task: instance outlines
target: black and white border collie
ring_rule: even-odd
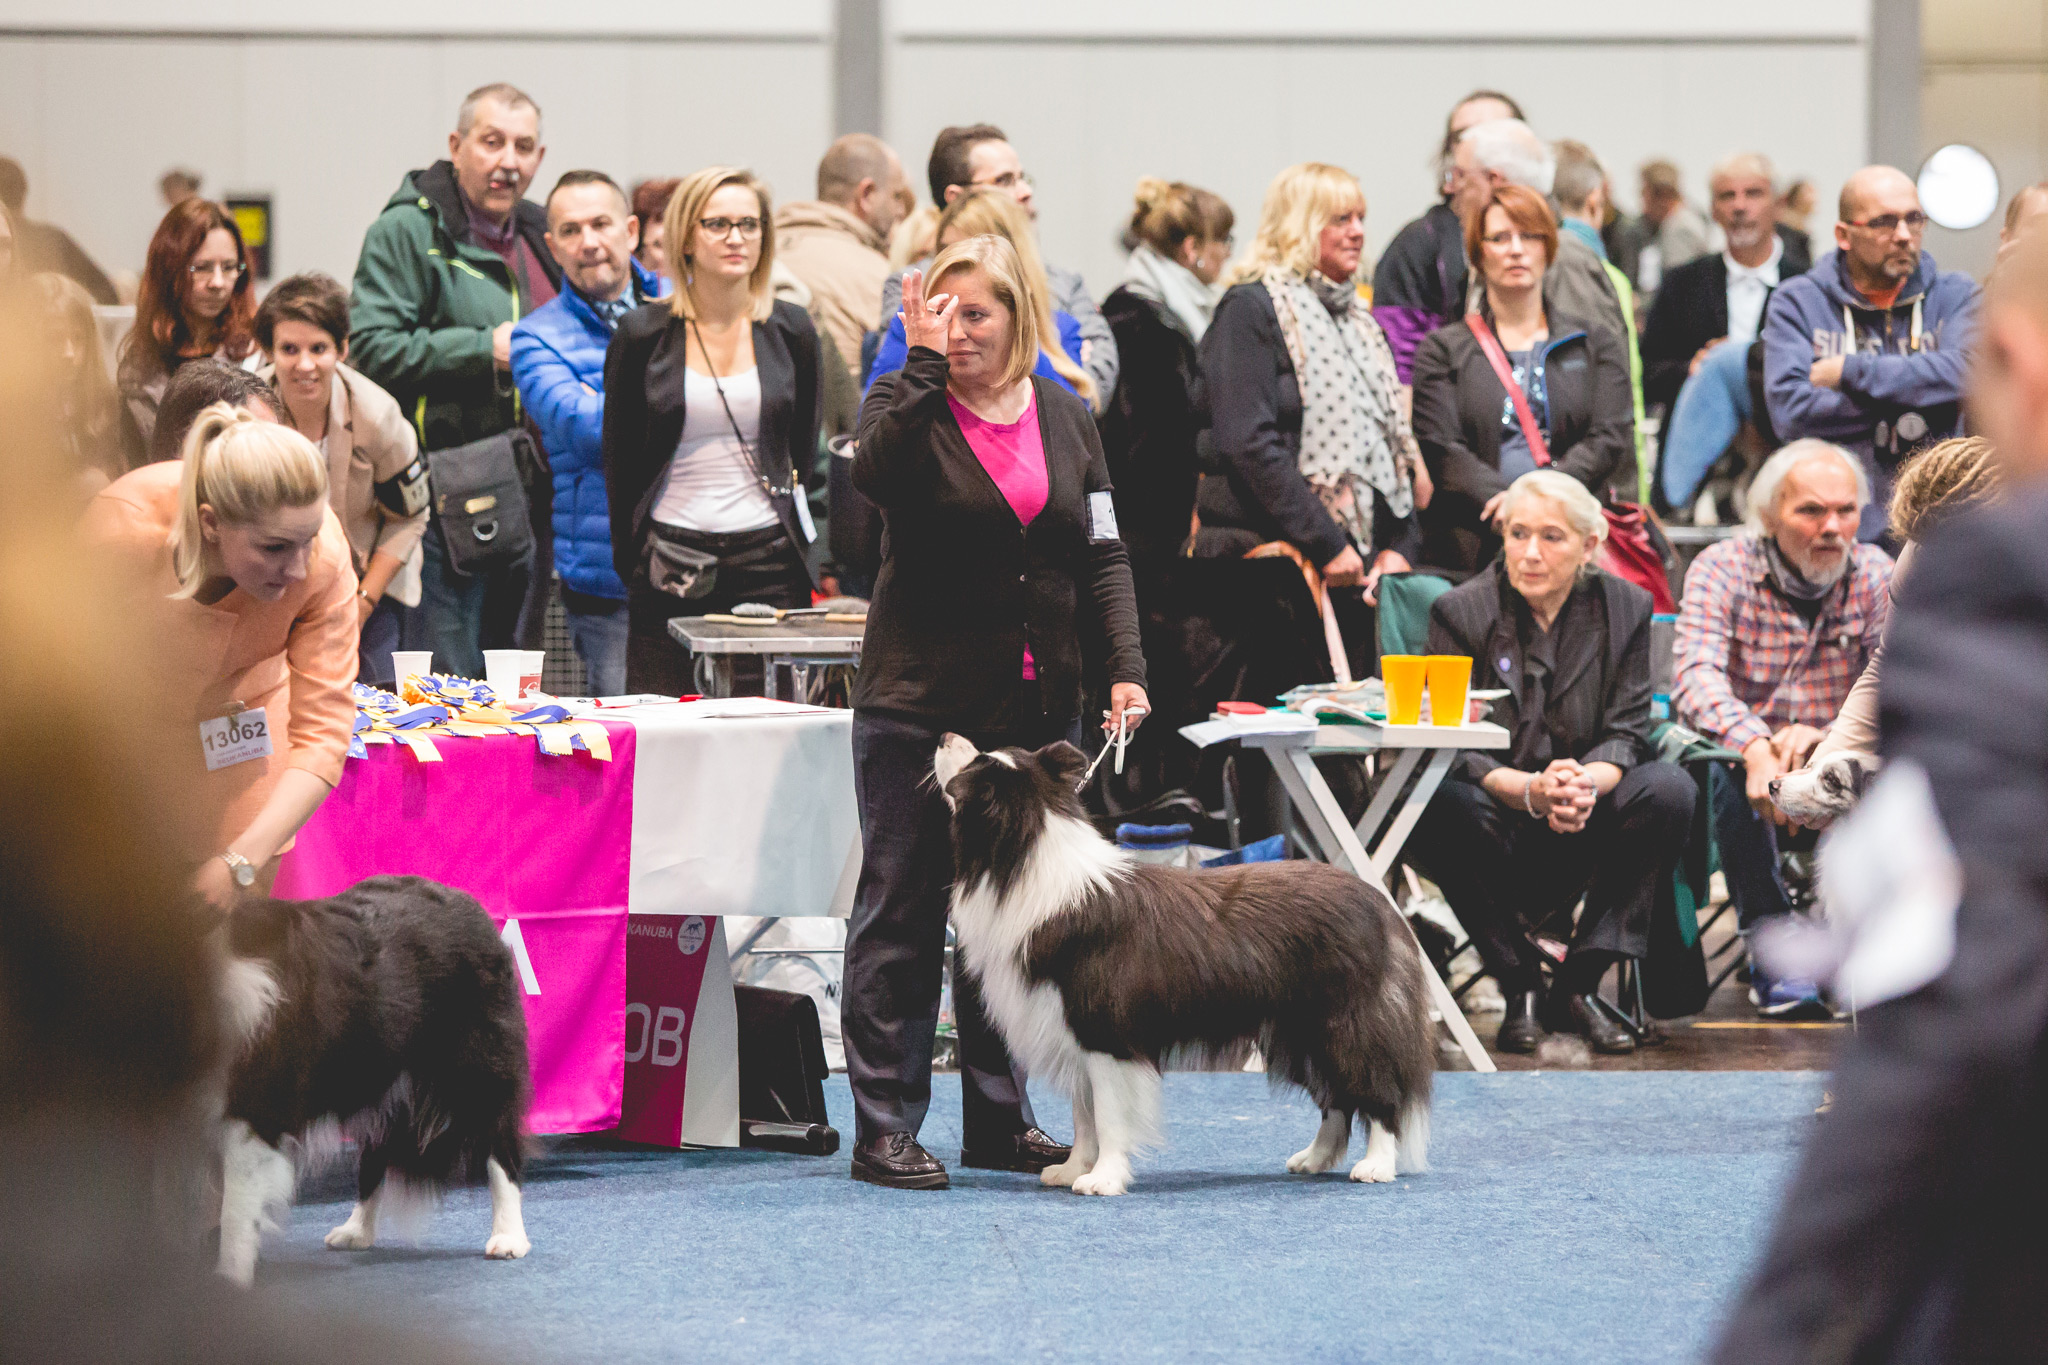
[[[1881,767],[1879,756],[1862,751],[1842,750],[1830,754],[1814,763],[1771,780],[1770,798],[1783,813],[1804,825],[1826,825],[1845,815],[1855,807]]]
[[[324,1240],[333,1249],[372,1247],[389,1174],[432,1192],[464,1169],[487,1177],[494,1216],[485,1256],[514,1259],[528,1253],[520,1190],[530,1086],[525,1020],[517,966],[482,905],[466,894],[418,877],[377,877],[323,901],[248,900],[234,909],[226,925],[223,1000],[235,1049],[223,1082],[219,1272],[242,1286],[252,1282],[262,1232],[291,1200],[297,1172],[293,1158],[345,1134],[359,1143],[358,1204]]]
[[[1306,1089],[1324,1114],[1313,1142],[1285,1163],[1296,1174],[1328,1171],[1344,1160],[1355,1113],[1371,1123],[1364,1156],[1349,1172],[1353,1181],[1382,1182],[1425,1168],[1435,1056],[1416,942],[1385,895],[1349,873],[1315,862],[1268,863],[1197,872],[1136,863],[1093,830],[1074,788],[1087,762],[1071,744],[980,753],[966,738],[948,734],[935,754],[934,775],[951,809],[956,867],[951,909],[964,968],[978,976],[990,1018],[1029,1073],[1062,1088],[1073,1101],[1075,1135],[1071,1160],[1042,1172],[1043,1183],[1093,1195],[1122,1195],[1131,1181],[1131,1155],[1159,1140],[1162,1060],[1178,1054],[1217,1055],[1256,1041],[1271,1077]]]

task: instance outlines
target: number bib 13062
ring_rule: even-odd
[[[253,707],[234,714],[200,722],[199,731],[206,768],[211,771],[253,760],[269,757],[273,750],[264,707]]]

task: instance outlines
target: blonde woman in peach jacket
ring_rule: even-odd
[[[94,498],[85,515],[83,531],[127,585],[158,665],[148,681],[152,704],[209,834],[194,885],[211,903],[226,909],[240,891],[270,886],[278,857],[339,781],[353,725],[359,586],[345,534],[328,505],[326,463],[315,446],[295,432],[219,403],[203,412],[186,439],[182,459],[143,466],[111,484]]]

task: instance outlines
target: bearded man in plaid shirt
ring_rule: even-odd
[[[1769,793],[1771,779],[1801,766],[1837,713],[1881,638],[1889,602],[1890,558],[1874,545],[1857,543],[1858,522],[1871,491],[1860,462],[1836,444],[1810,439],[1790,443],[1767,460],[1750,487],[1751,525],[1743,534],[1708,547],[1687,572],[1677,632],[1673,705],[1679,721],[1742,756],[1742,767],[1714,771],[1712,814],[1722,864],[1744,933],[1793,908],[1780,868],[1779,852],[1811,849],[1813,831],[1779,831]],[[1821,1011],[1820,994],[1811,981],[1768,979],[1751,955],[1751,1000],[1765,1016]]]

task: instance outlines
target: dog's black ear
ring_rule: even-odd
[[[1081,750],[1072,744],[1062,740],[1046,746],[1038,751],[1036,757],[1046,770],[1063,782],[1070,786],[1078,782],[1089,767],[1089,760]]]

